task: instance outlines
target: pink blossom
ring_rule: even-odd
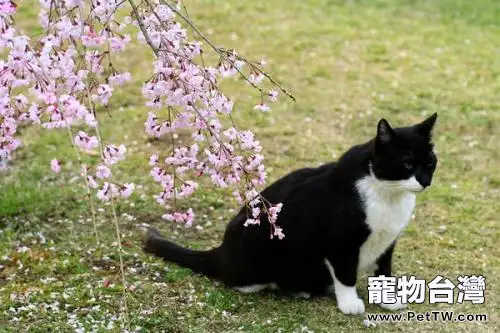
[[[99,144],[96,136],[88,136],[85,132],[81,131],[79,131],[77,135],[74,138],[74,142],[76,146],[85,151],[90,151],[98,147]]]
[[[167,157],[164,162],[168,165],[181,165],[186,166],[190,169],[194,168],[198,164],[198,159],[197,157],[199,148],[197,144],[195,144],[190,147],[185,147],[175,148],[173,156]]]
[[[225,78],[234,76],[238,71],[237,70],[234,66],[223,63],[220,67],[219,65],[219,69],[221,76]]]
[[[184,213],[179,212],[175,212],[172,214],[168,213],[163,215],[162,218],[172,222],[183,223],[187,227],[191,227],[194,220],[194,213],[191,207]]]
[[[109,82],[109,85],[113,87],[116,86],[120,86],[124,84],[131,79],[131,76],[129,72],[127,72],[120,74],[116,74],[116,73],[112,75],[108,78]]]
[[[112,174],[110,169],[106,166],[104,165],[100,165],[96,167],[96,177],[102,179],[111,177]]]
[[[250,82],[256,85],[259,85],[265,77],[261,74],[260,73],[256,75],[254,74],[250,74],[248,78],[249,82]]]
[[[244,222],[244,226],[247,227],[250,225],[259,225],[260,223],[260,219],[254,219],[250,218],[248,219]]]
[[[108,194],[109,187],[109,183],[107,182],[106,182],[103,187],[103,188],[98,191],[97,194],[97,198],[102,201],[105,202],[110,200],[110,198]]]
[[[28,112],[28,116],[31,121],[36,124],[41,124],[39,116],[40,115],[38,107],[38,105],[34,104],[32,104],[29,109]]]
[[[14,97],[14,101],[17,108],[20,109],[24,109],[28,104],[28,99],[22,94],[18,94],[18,95]]]
[[[198,187],[198,183],[191,181],[187,180],[189,181],[186,181],[182,184],[180,189],[176,194],[176,198],[182,199],[192,195],[197,188]]]
[[[243,61],[239,60],[233,60],[234,58],[227,62],[225,61],[221,63],[218,69],[222,77],[224,77],[224,78],[233,76],[238,73],[239,70],[241,70],[245,63]]]
[[[263,103],[262,103],[255,105],[253,109],[256,110],[260,110],[266,112],[270,110],[270,108],[267,104]]]
[[[249,203],[250,201],[250,206],[252,207],[260,203],[260,200],[258,200],[259,196],[259,195],[258,191],[254,188],[249,188],[251,189],[248,189],[244,192],[245,198]]]
[[[106,38],[105,36],[96,34],[92,28],[88,26],[87,25],[85,29],[85,33],[82,37],[82,42],[85,46],[90,47],[97,47],[102,45],[106,42]]]
[[[87,178],[88,183],[90,187],[96,189],[94,188],[98,188],[98,186],[99,186],[95,180],[92,176],[88,175]]]
[[[104,71],[104,68],[101,63],[102,59],[102,55],[96,50],[92,50],[94,51],[88,51],[85,55],[85,59],[87,63],[90,67],[90,69],[93,73],[100,74]]]
[[[163,169],[158,167],[154,167],[150,172],[156,182],[162,183],[164,187],[165,185],[166,184],[173,184],[173,176]]]
[[[157,164],[159,160],[158,158],[158,154],[153,154],[152,156],[151,154],[149,161],[149,165],[152,166]]]
[[[168,200],[170,200],[174,198],[174,192],[173,188],[171,188],[165,187],[163,191],[159,194],[154,196],[155,198],[157,203],[161,205],[166,205]]]
[[[275,227],[274,232],[275,233],[271,234],[271,239],[273,239],[273,236],[277,236],[279,240],[281,240],[285,237],[285,233],[284,235],[282,228],[278,227]]]
[[[124,159],[124,155],[126,151],[126,147],[123,145],[118,146],[118,147],[114,145],[108,145],[104,147],[103,154],[105,164],[110,165],[117,163],[119,161]]]
[[[283,205],[284,204],[280,203],[278,205],[272,206],[268,208],[268,217],[271,223],[275,223],[277,221],[278,213],[281,212]]]
[[[61,167],[60,162],[56,159],[52,159],[50,165],[51,163],[51,170],[56,173],[60,173],[61,169]]]
[[[259,141],[255,140],[255,137],[253,133],[249,131],[242,131],[244,132],[240,132],[239,138],[241,141],[242,148],[248,150],[252,150],[256,152],[261,152],[262,148]]]
[[[278,98],[278,92],[275,90],[270,90],[268,93],[269,100],[272,102],[277,102]]]
[[[253,207],[252,210],[252,216],[257,219],[260,215],[261,212],[260,207]]]
[[[233,140],[237,139],[238,135],[238,131],[233,127],[232,127],[227,130],[223,132],[224,135],[231,140]]]
[[[221,94],[217,94],[212,98],[211,98],[209,102],[211,107],[212,107],[218,112],[225,114],[230,114],[232,111],[234,105],[232,100],[231,102],[226,96],[225,96]]]
[[[104,105],[107,105],[110,97],[111,97],[113,92],[113,88],[110,86],[106,84],[100,84],[98,88],[97,89],[97,94],[92,95],[93,100],[97,101]]]
[[[123,185],[122,186],[121,191],[120,193],[123,198],[127,198],[130,197],[133,192],[135,188],[135,185],[132,183],[128,183]]]
[[[161,21],[166,21],[170,20],[174,18],[174,14],[170,8],[168,6],[164,5],[158,5],[155,10],[156,13]]]
[[[114,184],[107,182],[105,182],[103,186],[97,193],[97,198],[102,201],[106,202],[111,200],[111,198],[115,198],[119,195],[119,191],[118,187]]]
[[[170,121],[158,122],[158,121],[155,114],[149,111],[147,120],[144,125],[145,125],[145,130],[147,135],[153,136],[158,138],[168,133],[172,133],[173,130]]]
[[[113,52],[117,53],[124,50],[125,49],[127,44],[129,43],[131,39],[129,35],[126,35],[122,37],[112,37],[109,39],[111,48]]]
[[[86,124],[90,127],[96,127],[97,123],[97,122],[94,115],[90,113],[89,112],[86,116],[85,114],[85,119],[84,117]]]
[[[10,0],[2,0],[0,3],[0,16],[5,17],[3,16],[8,16],[13,15],[16,11],[16,4]]]

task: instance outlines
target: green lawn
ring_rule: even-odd
[[[394,257],[395,275],[415,275],[428,281],[440,274],[456,282],[457,275],[481,274],[486,277],[486,300],[483,305],[459,304],[452,305],[410,304],[409,311],[451,310],[462,313],[488,313],[488,323],[379,323],[371,332],[499,332],[500,295],[499,227],[500,195],[500,2],[493,0],[306,0],[191,0],[186,2],[191,16],[216,44],[235,48],[251,59],[266,58],[275,77],[294,93],[297,102],[284,99],[268,114],[257,114],[252,109],[256,95],[244,82],[226,81],[223,85],[227,94],[236,98],[234,119],[240,127],[254,129],[263,145],[271,181],[301,166],[313,166],[337,158],[344,150],[373,136],[378,119],[385,116],[394,126],[414,123],[433,112],[440,113],[434,138],[439,161],[432,188],[419,196],[414,220],[401,238]],[[0,332],[70,332],[75,322],[89,329],[120,331],[112,316],[118,316],[122,302],[115,233],[109,206],[98,206],[99,233],[102,245],[97,249],[84,193],[66,131],[47,131],[32,127],[20,130],[24,145],[14,156],[10,171],[0,174]],[[137,225],[145,222],[158,228],[170,238],[191,247],[206,248],[219,244],[225,225],[238,206],[225,191],[205,190],[185,205],[193,205],[198,215],[196,227],[186,230],[161,221],[162,211],[150,196],[159,191],[149,176],[148,155],[154,151],[169,151],[166,144],[148,140],[142,129],[147,112],[137,86],[149,76],[150,62],[143,46],[134,45],[116,67],[131,70],[136,85],[130,84],[111,100],[110,115],[102,110],[103,136],[110,143],[127,143],[131,157],[119,165],[118,179],[143,184],[129,200],[119,204],[118,211],[125,250],[126,279],[135,288],[127,297],[132,328],[139,326],[143,332],[355,332],[364,330],[363,317],[342,315],[331,298],[300,300],[272,294],[242,295],[172,264],[166,264],[140,253],[141,231]],[[18,20],[29,30],[35,26],[36,14],[24,0]],[[50,172],[49,163],[54,156],[63,160],[64,173],[56,177]],[[367,301],[366,281],[362,280],[359,291]],[[380,307],[367,306],[367,312],[381,312]]]

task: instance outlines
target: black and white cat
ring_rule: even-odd
[[[270,226],[265,216],[261,220],[261,224],[245,227],[244,223],[249,215],[248,208],[243,207],[227,226],[222,244],[218,247],[207,251],[194,251],[179,246],[167,240],[154,230],[148,232],[144,245],[144,251],[217,279],[243,292],[255,292],[268,288],[294,293],[307,297],[329,291],[335,293],[339,309],[346,314],[359,314],[364,312],[364,302],[357,296],[356,283],[358,272],[364,271],[387,276],[391,275],[391,259],[396,240],[410,220],[415,204],[416,194],[430,185],[437,161],[431,141],[432,130],[438,115],[434,114],[423,122],[410,127],[392,128],[385,119],[379,121],[375,138],[363,144],[352,147],[338,161],[315,168],[299,169],[278,180],[263,191],[262,195],[271,203],[284,203],[276,223],[283,229],[286,236],[283,240],[270,239]],[[397,310],[403,308],[403,304],[382,304],[385,309]]]

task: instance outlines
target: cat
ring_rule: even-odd
[[[260,225],[243,226],[250,211],[244,206],[227,226],[222,243],[219,247],[205,251],[196,251],[181,247],[167,240],[155,229],[149,229],[142,248],[147,252],[223,282],[228,286],[247,293],[260,291],[264,289],[277,289],[307,297],[329,292],[335,294],[338,308],[345,314],[361,314],[366,309],[362,300],[357,294],[356,283],[358,272],[367,271],[376,275],[392,276],[391,261],[397,238],[409,222],[415,205],[416,195],[430,185],[438,160],[433,150],[432,131],[437,118],[436,113],[420,123],[408,127],[392,128],[385,118],[378,122],[376,136],[369,141],[351,148],[337,161],[314,168],[305,168],[294,171],[275,182],[261,192],[262,196],[272,203],[284,203],[276,222],[285,232],[285,239],[270,238],[271,227],[266,217],[262,217]],[[397,302],[393,304],[380,304],[384,309],[395,310],[404,308],[404,304]]]

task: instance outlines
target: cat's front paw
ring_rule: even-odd
[[[385,309],[392,311],[402,310],[402,309],[406,308],[407,305],[402,303],[398,300],[397,299],[396,303],[391,304],[387,303],[381,303],[380,306]]]
[[[345,314],[360,314],[364,313],[365,309],[365,307],[362,299],[358,297],[348,297],[350,298],[346,298],[338,300],[337,299],[338,305],[338,309]]]

